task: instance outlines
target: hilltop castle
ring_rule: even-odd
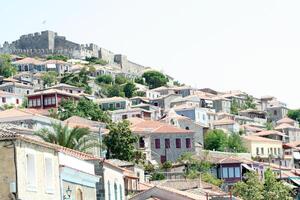
[[[47,30],[48,31],[37,32],[33,34],[22,35],[19,39],[11,43],[5,42],[2,48],[0,45],[0,53],[6,53],[19,55],[22,54],[29,56],[33,56],[46,57],[49,55],[57,54],[58,55],[64,55],[70,58],[79,59],[83,59],[86,57],[95,57],[100,58],[108,62],[109,65],[116,65],[123,69],[121,70],[128,73],[140,74],[145,68],[144,66],[137,64],[133,62],[129,61],[125,55],[117,54],[103,48],[98,47],[96,44],[80,44],[67,40],[65,36],[60,36],[55,32]]]

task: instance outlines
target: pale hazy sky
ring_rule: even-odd
[[[93,42],[116,53],[126,54],[130,60],[148,66],[160,69],[182,82],[199,88],[208,87],[218,90],[240,89],[258,97],[265,95],[273,95],[285,102],[292,108],[300,108],[300,92],[298,92],[300,76],[300,1],[296,0],[282,1],[274,0],[164,0],[34,0],[2,0],[0,8],[0,42],[16,40],[22,34],[37,32],[48,29],[55,31],[73,41],[80,43],[86,43]]]

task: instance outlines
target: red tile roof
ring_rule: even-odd
[[[131,126],[131,130],[135,133],[156,133],[161,134],[161,133],[180,134],[188,134],[193,133],[192,131],[183,129],[164,123],[158,121],[146,120],[138,118],[131,118],[128,120],[132,123]]]

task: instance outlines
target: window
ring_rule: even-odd
[[[280,156],[281,153],[280,148],[278,148],[278,153]]]
[[[29,107],[32,107],[32,100],[29,100]]]
[[[26,93],[29,94],[29,90],[28,89]]]
[[[114,187],[114,192],[115,200],[118,200],[118,190],[117,192],[118,188],[117,190],[117,184],[115,182]]]
[[[116,103],[116,108],[120,108],[121,106],[121,104],[120,103]]]
[[[50,158],[45,158],[45,182],[46,192],[49,193],[53,193],[53,168],[52,159]]]
[[[33,107],[36,107],[36,99],[33,99],[32,102]]]
[[[145,147],[145,143],[144,138],[140,137],[139,142],[139,146],[140,148],[144,148]]]
[[[110,183],[109,180],[107,184],[108,190],[108,199],[111,200],[111,192]]]
[[[178,138],[176,140],[176,148],[181,148],[181,140],[182,139]]]
[[[187,130],[189,130],[189,127],[184,128]]]
[[[277,110],[274,110],[274,115],[277,115]]]
[[[170,140],[171,139],[167,138],[165,140],[165,148],[168,149],[170,148]]]
[[[240,167],[235,167],[234,169],[235,177],[240,178]]]
[[[277,155],[277,150],[278,149],[274,148],[274,154]]]
[[[161,155],[161,159],[160,157],[161,163],[165,163],[166,161],[166,156],[165,155]]]
[[[19,99],[16,99],[16,104],[19,104]]]
[[[4,97],[2,97],[2,103],[6,103],[6,98]]]
[[[53,97],[51,99],[51,104],[54,105],[56,104],[56,99],[57,98]]]
[[[227,174],[229,174],[229,178],[234,178],[234,168],[233,167],[229,167],[228,169],[229,173]]]
[[[274,149],[270,148],[270,153],[273,154],[273,150]]]
[[[261,150],[261,154],[264,155],[264,148],[262,146]]]
[[[76,192],[76,200],[83,200],[83,194],[81,190],[82,189],[77,189]]]
[[[228,178],[228,168],[224,167],[223,169],[222,167],[222,177],[224,178]]]
[[[123,195],[121,183],[119,186],[120,194],[120,200],[124,199],[123,198],[123,196],[122,193]]]
[[[40,98],[36,100],[37,106],[41,106],[41,99]]]
[[[35,156],[32,154],[27,154],[26,157],[26,184],[28,189],[31,190],[35,190],[36,188],[36,177],[35,160]]]
[[[256,150],[256,155],[259,155],[259,147],[257,147]]]
[[[191,148],[191,139],[190,138],[186,138],[186,148]]]
[[[155,139],[155,147],[156,149],[160,149],[160,139]]]

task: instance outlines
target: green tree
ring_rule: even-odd
[[[134,82],[139,84],[146,85],[145,81],[143,77],[138,77],[134,79]]]
[[[243,109],[255,109],[256,107],[256,103],[255,105],[254,98],[252,96],[248,95],[247,95],[243,106]]]
[[[109,134],[105,136],[103,141],[107,148],[107,158],[114,158],[122,160],[131,161],[133,161],[135,153],[135,145],[138,140],[137,136],[133,135],[129,126],[129,122],[125,120],[117,123],[110,123],[107,127],[109,130]]]
[[[69,58],[63,55],[51,55],[47,57],[47,60],[61,60],[66,62],[68,59]]]
[[[7,54],[3,54],[1,55],[0,56],[0,75],[6,77],[6,78],[14,75],[18,72],[17,71],[16,67],[12,65],[11,60],[11,56]]]
[[[133,97],[134,94],[137,89],[134,83],[132,82],[128,82],[124,85],[123,90],[123,91],[125,95],[125,97],[129,98]]]
[[[228,138],[227,146],[227,150],[231,152],[239,152],[237,153],[247,152],[247,149],[246,149],[242,140],[239,134],[237,133],[233,133],[229,135]]]
[[[54,123],[53,125],[52,123],[53,131],[48,130],[50,129],[45,128],[41,129],[34,134],[38,136],[46,142],[52,143],[55,144],[72,149],[80,151],[85,152],[90,149],[95,147],[99,147],[100,145],[98,138],[92,134],[90,132],[88,128],[82,128],[76,127],[72,129],[67,126],[64,126],[60,123]]]
[[[83,88],[85,89],[85,93],[91,94],[92,90],[88,83],[89,79],[89,76],[88,76],[90,72],[89,72],[88,68],[85,67],[81,69],[79,73],[65,73],[61,80],[61,83],[64,83],[78,87]]]
[[[98,64],[103,66],[108,64],[108,62],[102,59],[100,59],[96,57],[86,57],[85,60],[93,64]]]
[[[236,99],[233,99],[232,103],[231,104],[230,110],[231,114],[237,115],[239,110],[240,110],[240,108],[238,102],[237,103]]]
[[[167,161],[163,163],[161,167],[163,169],[167,171],[172,168],[172,162],[171,161]]]
[[[208,131],[205,137],[204,142],[204,148],[208,150],[224,151],[225,147],[226,148],[228,141],[227,135],[222,130],[214,129],[216,130],[212,130]]]
[[[120,85],[125,84],[128,80],[125,76],[119,75],[118,74],[115,78],[115,83]]]
[[[96,81],[97,84],[103,84],[101,83],[108,84],[112,84],[113,80],[112,76],[110,75],[101,75],[97,76],[95,81]]]
[[[43,73],[42,78],[44,87],[45,86],[51,86],[55,84],[56,84],[57,80],[57,78],[58,74],[56,72],[52,71],[45,73]]]
[[[292,119],[297,121],[300,122],[300,109],[296,109],[294,110],[289,110],[287,116]]]
[[[253,200],[251,199],[258,200],[292,200],[292,192],[290,187],[284,185],[282,181],[278,181],[275,174],[269,169],[267,169],[264,174],[265,179],[263,184],[260,180],[259,181],[258,174],[255,172],[248,172],[246,175],[245,180],[239,182],[235,184],[233,190],[233,194],[240,197],[245,200]]]
[[[264,175],[265,178],[263,195],[265,200],[290,200],[294,199],[292,197],[291,188],[290,188],[282,183],[284,182],[276,180],[276,176],[272,171],[272,170],[268,168],[265,172]]]
[[[100,109],[98,105],[90,100],[83,98],[82,98],[77,102],[71,99],[67,99],[62,101],[61,104],[58,109],[58,115],[59,119],[64,120],[70,117],[74,116],[78,116],[86,118],[95,121],[99,121],[107,123],[111,122],[111,120],[108,113]]]
[[[145,80],[145,81],[149,87],[151,89],[159,87],[164,86],[167,84],[168,80],[168,78],[163,74],[157,71],[148,71],[146,72],[141,76],[146,79]]]
[[[114,97],[116,96],[121,97],[125,97],[125,95],[123,91],[123,87],[120,86],[116,84],[112,85],[111,85],[107,87],[106,95],[109,97]]]
[[[154,172],[151,176],[150,180],[153,181],[163,180],[166,179],[165,175],[161,173],[157,172]]]
[[[266,122],[265,125],[266,129],[269,130],[274,130],[274,126],[272,122]]]
[[[263,192],[264,188],[264,187],[261,181],[260,181],[256,172],[248,172],[246,175],[245,180],[243,181],[241,181],[235,184],[233,190],[233,194],[237,196],[242,198],[244,200],[264,200]]]

